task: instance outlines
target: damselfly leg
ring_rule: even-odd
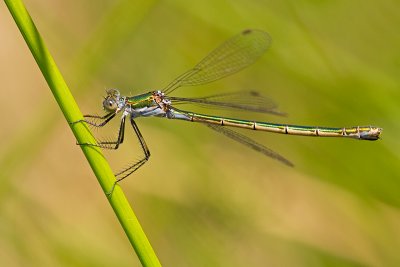
[[[106,149],[118,149],[119,145],[123,143],[124,138],[125,120],[125,115],[121,120],[121,121],[118,133],[117,140],[113,141],[104,141],[97,139],[96,140],[97,144],[82,143],[78,143],[78,145],[87,145],[100,147]],[[103,127],[114,118],[116,114],[114,111],[103,116],[93,115],[84,115],[85,120],[82,120],[85,122],[94,127],[99,128]],[[94,119],[102,121],[100,123],[96,123],[95,121],[88,119]]]
[[[85,118],[83,121],[93,126],[98,127],[102,127],[104,126],[115,117],[116,113],[115,112],[111,112],[103,116],[95,115],[84,115],[84,119]],[[100,123],[96,123],[90,120],[89,119],[89,118],[94,119],[100,120],[102,122]]]
[[[132,165],[119,172],[115,174],[117,181],[115,182],[118,182],[122,180],[131,174],[138,169],[145,163],[147,162],[150,156],[150,152],[146,143],[136,123],[132,117],[130,121],[136,135],[142,148],[143,153],[144,157]]]
[[[123,170],[115,174],[116,180],[113,185],[110,191],[105,194],[111,195],[117,183],[119,182],[134,172],[142,166],[147,162],[150,156],[150,152],[146,143],[136,123],[132,117],[130,117],[130,121],[132,126],[141,146],[144,155],[142,158]],[[87,145],[100,147],[106,149],[113,149],[115,150],[119,148],[120,144],[122,144],[124,140],[125,130],[125,126],[126,116],[122,116],[117,139],[118,140],[112,141],[104,141],[96,139],[97,144],[77,144],[80,145]],[[90,115],[84,115],[84,118],[91,118],[95,119],[104,120],[100,123],[96,123],[92,121],[88,120],[83,120],[88,124],[99,128],[104,126],[115,117],[115,113],[109,113],[104,116]]]
[[[142,149],[144,156],[139,160],[134,163],[128,167],[119,172],[115,174],[116,180],[113,185],[110,191],[106,193],[108,196],[112,194],[117,183],[121,181],[130,175],[137,170],[147,162],[150,156],[150,152],[146,143],[136,123],[132,117],[131,117],[130,121],[136,135],[142,148]],[[123,125],[125,124],[125,118],[127,117],[123,117],[123,123],[121,123],[121,128],[120,132],[125,132],[124,131]],[[117,149],[119,145],[117,145],[115,149]],[[123,133],[122,134],[122,141],[123,139]]]

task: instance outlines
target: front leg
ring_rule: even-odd
[[[80,121],[83,121],[93,126],[98,127],[102,127],[104,126],[115,117],[116,113],[115,112],[111,112],[103,116],[93,115],[86,115],[82,116],[86,119]],[[102,121],[99,123],[93,122],[87,119],[89,118],[98,120]]]
[[[126,116],[123,116],[121,120],[120,126],[119,129],[118,136],[116,141],[103,141],[97,140],[98,146],[105,149],[118,149],[120,144],[122,144],[124,140],[125,124]]]
[[[123,143],[124,139],[124,135],[125,125],[126,116],[123,116],[120,125],[117,140],[115,141],[102,141],[97,139],[97,144],[91,144],[87,143],[79,144],[77,145],[87,145],[100,147],[104,149],[118,149],[119,145]],[[106,124],[113,118],[115,117],[115,113],[114,112],[106,115],[102,117],[93,115],[85,115],[84,117],[103,119],[104,120],[101,124],[96,124],[89,122],[85,120],[85,122],[86,122],[96,127],[102,127]]]

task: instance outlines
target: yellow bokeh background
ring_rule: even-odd
[[[378,1],[261,1],[255,0],[221,1],[187,1],[177,0],[155,1],[108,0],[92,1],[46,1],[30,0],[24,2],[83,112],[102,114],[101,102],[107,88],[118,88],[124,94],[131,95],[161,88],[178,75],[191,67],[223,41],[247,27],[268,31],[273,39],[272,47],[256,64],[233,76],[206,86],[178,89],[174,96],[202,96],[229,91],[256,90],[276,101],[288,117],[276,117],[247,113],[231,113],[225,110],[212,110],[208,112],[244,118],[283,123],[340,127],[372,124],[384,128],[383,139],[375,142],[333,138],[329,139],[278,135],[263,132],[241,131],[294,162],[295,167],[290,168],[232,141],[200,125],[157,118],[138,118],[137,122],[151,151],[150,161],[121,184],[163,266],[400,266],[400,228],[400,122],[400,34],[400,3],[392,0]],[[0,75],[2,92],[0,146],[0,255],[2,266],[141,266],[74,138],[36,64],[5,5],[0,6]],[[128,124],[126,140],[120,150],[105,153],[116,170],[140,157],[140,148]],[[116,120],[109,129],[93,131],[100,137],[114,134],[119,124]]]

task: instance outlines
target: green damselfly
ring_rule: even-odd
[[[118,136],[115,141],[106,141],[98,140],[96,145],[106,149],[118,149],[119,145],[123,143],[126,118],[128,117],[141,145],[144,155],[142,159],[115,174],[117,183],[131,174],[143,165],[150,158],[150,152],[140,131],[135,121],[136,117],[158,117],[202,123],[210,128],[267,156],[275,159],[289,166],[293,165],[289,160],[246,136],[227,128],[227,126],[285,134],[326,137],[344,137],[365,140],[378,140],[383,129],[378,127],[368,126],[361,126],[342,128],[303,126],[280,124],[230,118],[212,115],[206,115],[179,109],[175,106],[186,103],[199,104],[206,106],[220,107],[278,115],[282,115],[271,101],[254,92],[222,94],[199,98],[188,98],[169,96],[172,92],[183,86],[192,86],[205,84],[232,74],[252,64],[269,48],[271,41],[269,34],[259,30],[246,30],[226,41],[214,50],[190,70],[182,74],[161,90],[154,91],[134,96],[122,96],[117,89],[107,90],[107,95],[103,102],[103,107],[107,114],[103,116],[91,115],[85,115],[85,121],[91,125],[98,127],[104,126],[118,114],[122,113]]]

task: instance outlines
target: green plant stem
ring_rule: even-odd
[[[4,0],[17,25],[39,67],[48,84],[74,135],[79,143],[95,143],[95,140],[85,123],[70,123],[82,120],[83,116],[54,61],[46,47],[38,31],[26,9],[22,1],[18,0]],[[112,194],[108,199],[126,234],[137,254],[143,266],[161,266],[161,265],[135,215],[121,188],[117,185]],[[99,182],[104,192],[109,192],[115,182],[115,178],[109,165],[99,148],[92,146],[81,146],[83,152]]]

